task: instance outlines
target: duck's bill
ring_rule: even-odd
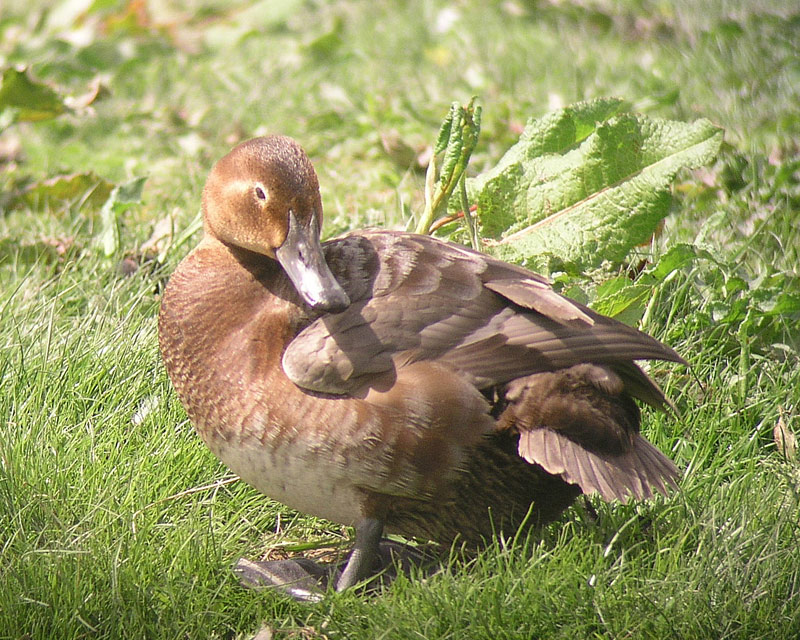
[[[306,303],[314,309],[332,311],[341,311],[348,307],[350,303],[348,295],[334,277],[325,260],[319,237],[319,230],[315,216],[310,225],[306,227],[298,222],[294,213],[289,211],[289,228],[285,241],[275,252],[276,258]]]

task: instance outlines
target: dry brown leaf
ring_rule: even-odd
[[[64,101],[67,106],[72,109],[77,111],[82,110],[87,108],[95,102],[112,94],[104,82],[101,76],[97,76],[88,83],[88,88],[86,92],[78,96],[67,97]]]
[[[140,246],[140,253],[145,256],[149,256],[162,255],[172,242],[174,230],[174,219],[172,214],[169,214],[162,218],[155,223],[153,230],[149,239]]]
[[[265,626],[260,629],[252,639],[253,640],[272,640],[274,636],[272,628],[268,626]]]
[[[403,169],[412,168],[419,171],[426,167],[431,151],[424,143],[414,144],[409,142],[403,138],[399,131],[395,129],[380,132],[380,139],[382,148],[389,158],[399,167]]]
[[[788,421],[785,417],[785,413],[782,407],[779,410],[779,416],[773,430],[773,436],[778,450],[789,460],[795,460],[797,455],[797,439],[791,430],[788,425]]]

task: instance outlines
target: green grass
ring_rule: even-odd
[[[31,64],[34,75],[78,96],[98,74],[111,93],[86,111],[39,123],[7,126],[0,140],[22,150],[13,162],[0,165],[0,529],[0,638],[247,638],[266,625],[280,638],[795,638],[800,636],[800,465],[775,446],[774,426],[800,431],[800,320],[788,302],[800,295],[800,116],[800,15],[790,2],[496,2],[491,12],[472,2],[306,2],[282,0],[245,15],[217,2],[149,3],[151,22],[138,25],[109,3],[97,3],[75,18],[14,2],[0,17],[0,66]],[[158,360],[155,320],[160,286],[190,245],[176,247],[159,266],[140,251],[157,221],[171,215],[180,230],[196,215],[204,177],[213,162],[237,140],[268,130],[293,135],[308,149],[320,174],[329,235],[362,225],[400,226],[421,210],[422,174],[382,150],[379,136],[394,131],[411,145],[431,143],[450,103],[477,94],[484,109],[483,132],[470,171],[490,167],[515,140],[517,127],[555,104],[617,94],[652,115],[685,120],[706,116],[726,128],[727,147],[709,170],[682,177],[675,190],[674,211],[654,248],[656,254],[681,241],[709,250],[659,285],[645,327],[692,361],[692,373],[662,364],[652,368],[681,411],[678,420],[645,411],[645,432],[684,469],[680,493],[640,505],[595,504],[599,521],[578,505],[535,540],[498,543],[474,561],[455,558],[446,571],[424,581],[401,579],[383,595],[333,594],[318,605],[298,605],[275,594],[241,589],[229,569],[237,558],[282,545],[348,535],[342,528],[294,513],[235,481],[195,436]],[[99,206],[73,200],[14,206],[8,193],[55,175],[91,170],[115,183],[148,174],[141,204],[125,213],[120,254],[106,258],[99,248]],[[443,8],[459,13],[451,30],[436,30]],[[126,277],[119,266],[124,253],[142,264]]]

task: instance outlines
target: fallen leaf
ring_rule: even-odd
[[[70,108],[74,110],[82,110],[87,108],[95,102],[111,95],[109,88],[103,82],[100,76],[97,76],[90,81],[86,92],[78,96],[72,96],[65,98],[64,102]]]
[[[272,628],[267,626],[263,626],[257,633],[252,640],[272,640],[274,636]]]
[[[160,256],[164,255],[172,242],[174,231],[174,216],[170,214],[156,221],[152,232],[148,240],[140,246],[140,253],[144,256]]]
[[[783,408],[779,408],[779,416],[777,421],[773,430],[773,436],[778,450],[789,460],[795,460],[797,455],[797,441],[795,436],[788,426]]]
[[[60,262],[75,244],[74,237],[67,236],[58,238],[54,237],[43,237],[33,241],[21,241],[16,238],[0,238],[0,262],[7,257],[13,256],[14,260],[23,264],[44,263],[48,264]]]
[[[63,99],[56,90],[46,84],[31,77],[27,67],[20,68],[9,68],[3,71],[0,89],[0,111],[9,108],[15,111],[16,119],[22,121],[39,121],[54,118],[68,110]]]
[[[91,171],[89,172],[68,174],[55,176],[42,181],[31,184],[11,199],[10,207],[22,205],[37,209],[50,207],[51,208],[67,206],[79,201],[93,209],[99,207],[108,199],[114,185]]]
[[[58,257],[61,258],[66,255],[69,250],[75,245],[75,240],[74,236],[43,236],[41,240],[42,245],[52,247]]]
[[[432,150],[425,144],[413,144],[405,140],[396,129],[391,129],[380,133],[380,137],[381,145],[384,151],[394,164],[403,169],[413,168],[415,170],[422,170],[427,167]]]

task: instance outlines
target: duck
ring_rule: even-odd
[[[547,279],[526,269],[442,239],[395,230],[361,229],[321,243],[323,212],[317,173],[303,148],[290,137],[270,135],[241,142],[213,166],[202,192],[203,238],[174,270],[162,295],[158,321],[160,353],[173,387],[201,439],[226,466],[264,495],[295,510],[355,528],[355,543],[347,561],[331,580],[337,592],[362,584],[382,569],[384,535],[479,548],[500,533],[537,528],[558,518],[581,494],[596,494],[606,501],[643,500],[676,488],[679,472],[673,462],[640,434],[640,402],[668,412],[672,403],[636,362],[651,359],[687,364],[677,352],[647,334],[556,293]],[[320,572],[303,559],[287,570],[266,572],[287,582],[303,573],[319,578]]]

